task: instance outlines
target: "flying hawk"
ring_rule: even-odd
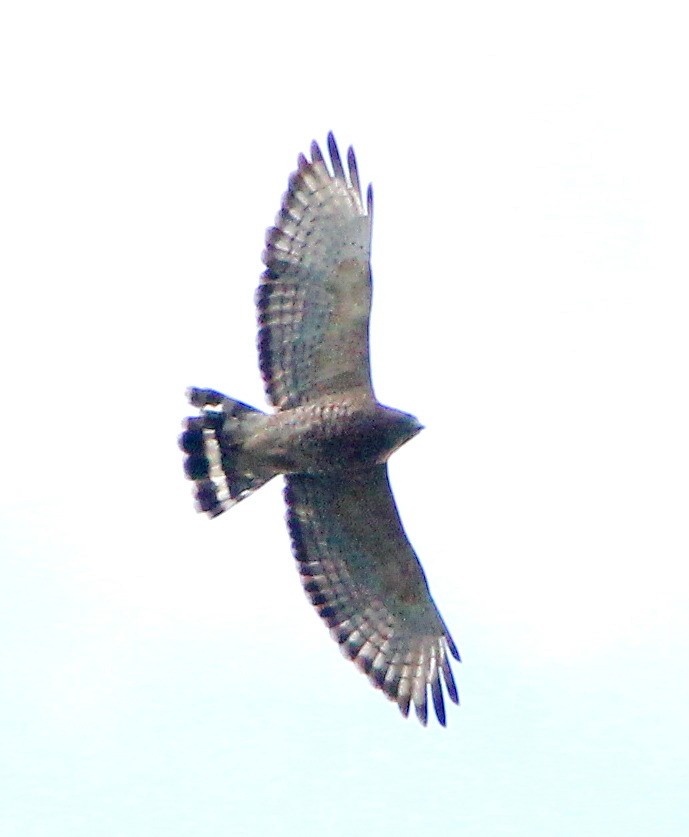
[[[382,405],[375,398],[370,373],[368,332],[371,301],[370,251],[373,201],[370,185],[363,203],[355,155],[349,148],[346,171],[332,133],[327,140],[331,172],[316,141],[311,144],[311,160],[300,154],[274,226],[267,233],[263,261],[266,268],[257,291],[259,365],[274,413],[267,414],[213,390],[191,388],[187,395],[200,414],[186,419],[180,445],[186,454],[185,473],[194,482],[197,508],[214,518],[277,475],[285,474],[287,517],[293,549],[304,590],[344,652],[407,716],[412,702],[420,722],[426,725],[428,686],[440,725],[446,725],[442,680],[450,700],[459,703],[448,655],[459,660],[459,653],[431,597],[423,570],[403,528],[388,480],[387,459],[395,451],[422,428],[414,416]]]

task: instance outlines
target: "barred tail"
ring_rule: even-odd
[[[187,456],[184,464],[186,476],[194,482],[197,509],[211,517],[215,517],[249,495],[275,475],[273,471],[263,472],[250,468],[241,455],[242,440],[246,437],[247,416],[264,414],[255,408],[213,390],[190,388],[187,392],[190,403],[201,410],[201,415],[187,418],[178,443]]]

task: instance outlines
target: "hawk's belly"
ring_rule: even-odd
[[[316,403],[260,417],[242,445],[242,452],[252,457],[259,464],[283,473],[322,473],[331,471],[367,468],[386,461],[393,452],[417,433],[422,427],[413,416],[370,401],[362,405],[343,402],[339,403]]]

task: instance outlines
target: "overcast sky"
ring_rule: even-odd
[[[623,837],[689,834],[689,648],[688,163],[686,24],[683,4],[614,2],[348,3],[138,3],[6,3],[0,15],[0,347],[3,351],[0,505],[0,832],[8,837],[215,837],[219,835],[428,834]],[[176,444],[188,385],[210,386],[262,407],[265,403],[256,360],[253,300],[263,242],[299,153],[332,129],[343,149],[354,143],[362,177],[375,185],[373,375],[380,400],[417,415],[427,429],[393,457],[390,475],[406,529],[425,567],[434,597],[463,655],[457,674],[462,706],[448,708],[448,729],[404,719],[340,654],[303,595],[290,553],[278,481],[213,522],[196,515]]]

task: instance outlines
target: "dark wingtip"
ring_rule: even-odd
[[[342,180],[346,180],[343,166],[339,152],[339,150],[332,131],[328,133],[327,141],[329,154],[331,159],[335,176]]]
[[[355,153],[353,147],[350,146],[347,153],[347,160],[351,184],[357,193],[361,200],[361,191],[358,170]]]
[[[438,673],[437,673],[431,683],[431,691],[434,708],[437,719],[440,725],[444,727],[446,726],[446,716],[443,695]]]
[[[313,140],[310,147],[311,155],[313,163],[320,162],[324,162],[324,158],[319,145],[315,140]]]
[[[443,655],[441,662],[441,666],[446,688],[449,696],[453,703],[459,704],[459,698],[456,685],[450,664],[445,655]]]
[[[421,724],[425,727],[427,726],[428,719],[427,702],[424,696],[424,700],[420,703],[415,705],[415,711],[417,718]]]

